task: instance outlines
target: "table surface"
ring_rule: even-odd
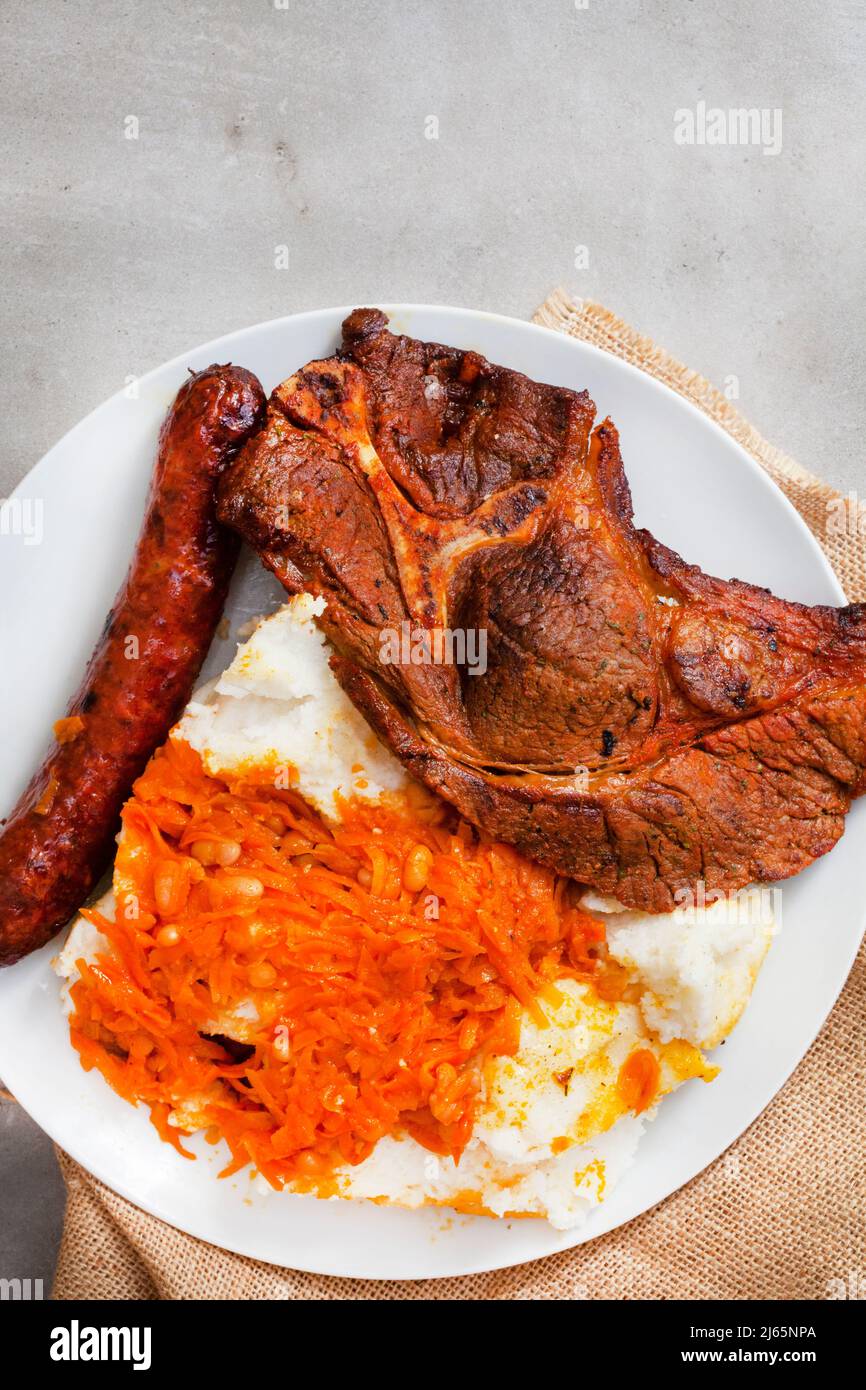
[[[0,241],[0,312],[9,354],[5,375],[6,423],[0,467],[0,496],[5,496],[54,441],[128,379],[213,336],[282,314],[335,304],[402,300],[450,303],[527,317],[557,284],[604,303],[724,389],[764,436],[844,491],[866,492],[862,442],[866,418],[858,352],[866,311],[862,238],[866,157],[866,17],[861,7],[793,0],[786,6],[680,0],[436,0],[333,0],[325,7],[312,0],[167,0],[155,7],[107,0],[5,0],[0,17],[6,54],[0,108],[7,139],[1,174],[5,234]],[[62,1187],[48,1142],[13,1103],[0,1108],[0,1276],[50,1280],[62,1221]],[[715,109],[764,112],[759,142],[739,144],[731,120],[719,127]],[[689,117],[688,111],[705,143],[679,143]]]

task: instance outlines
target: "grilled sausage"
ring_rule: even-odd
[[[0,965],[9,965],[47,942],[80,906],[109,863],[123,802],[152,752],[164,739],[188,699],[222,611],[240,542],[215,521],[215,483],[227,462],[261,422],[265,396],[255,376],[240,367],[214,365],[185,381],[164,423],[145,518],[133,561],[67,716],[55,724],[55,744],[11,815],[0,837]]]

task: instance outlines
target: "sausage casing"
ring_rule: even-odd
[[[265,397],[257,378],[240,367],[214,365],[185,381],[161,429],[157,461],[134,559],[66,716],[55,725],[55,743],[0,833],[0,965],[8,965],[47,942],[81,905],[109,863],[124,801],[151,753],[165,738],[188,699],[223,609],[240,542],[215,521],[215,487],[224,466],[261,422]]]

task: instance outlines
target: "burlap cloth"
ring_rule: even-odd
[[[297,1273],[221,1251],[153,1219],[94,1179],[63,1153],[58,1154],[68,1191],[68,1206],[54,1292],[55,1298],[198,1299],[541,1299],[582,1298],[635,1299],[786,1298],[821,1299],[847,1291],[866,1295],[866,958],[863,949],[824,1030],[782,1092],[731,1149],[689,1185],[630,1224],[577,1249],[505,1271],[455,1279],[398,1283],[347,1280]],[[764,467],[796,507],[823,546],[850,599],[866,600],[866,515],[850,498],[847,525],[840,524],[839,494],[763,440],[719,391],[597,303],[577,304],[558,291],[535,314],[535,321],[596,345],[642,368],[700,407],[727,430]]]

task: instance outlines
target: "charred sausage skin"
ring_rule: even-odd
[[[222,612],[240,541],[215,521],[215,487],[223,468],[261,422],[265,397],[258,379],[241,367],[213,365],[184,382],[164,422],[145,517],[133,560],[66,717],[55,725],[56,742],[8,819],[0,839],[0,965],[9,965],[46,943],[81,905],[110,861],[122,804],[153,750],[162,742],[187,701]]]

